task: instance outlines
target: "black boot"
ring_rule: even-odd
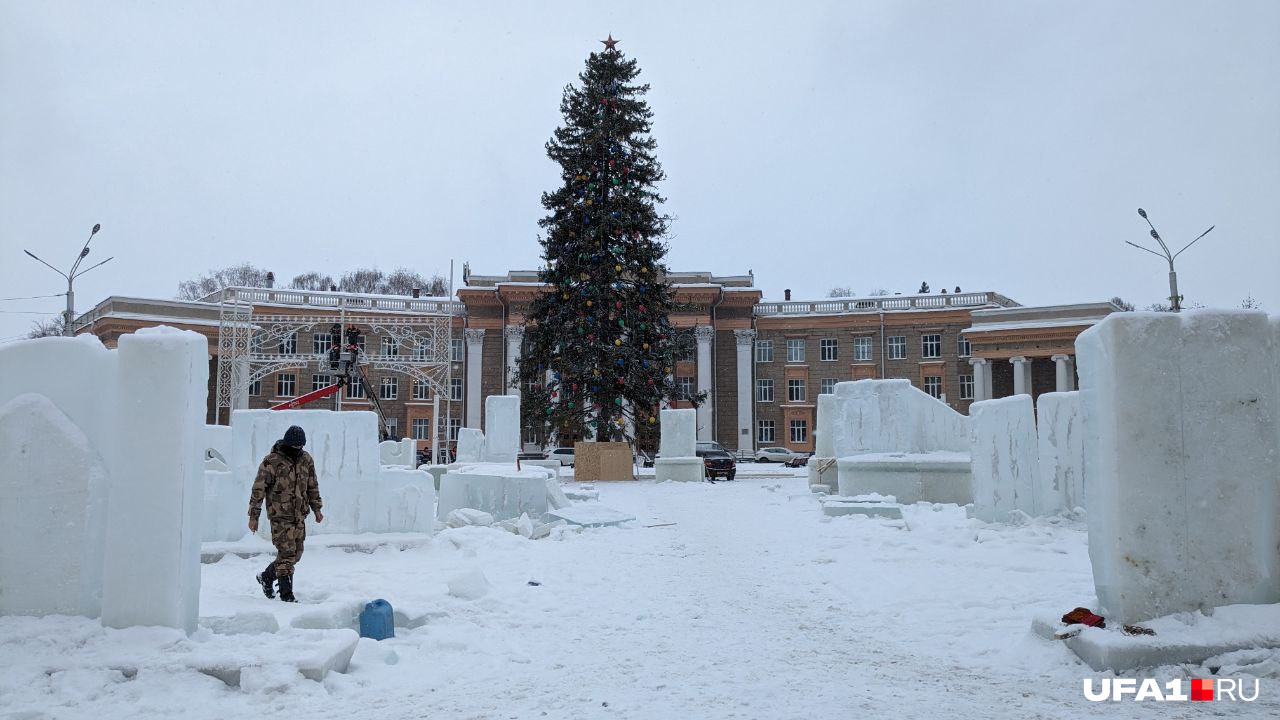
[[[275,597],[274,585],[277,579],[275,572],[275,565],[272,561],[264,571],[256,576],[256,578],[266,598],[270,599]]]
[[[296,603],[297,601],[293,593],[292,582],[292,575],[282,575],[277,578],[279,586],[279,594],[282,601],[287,602]]]

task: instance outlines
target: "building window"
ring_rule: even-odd
[[[793,378],[787,380],[788,390],[788,401],[793,403],[805,401],[805,380]]]
[[[428,383],[421,380],[414,380],[412,386],[412,394],[413,400],[428,400]]]
[[[971,345],[969,340],[963,336],[958,339],[958,355],[961,357],[969,357],[971,354]]]
[[[390,337],[382,337],[380,345],[381,354],[385,356],[393,356],[398,355],[398,344],[394,338]]]
[[[347,387],[347,398],[352,399],[365,399],[366,395],[363,380],[357,377],[351,378]]]
[[[808,436],[807,420],[790,420],[790,441],[794,444],[802,444],[807,442]]]
[[[775,435],[775,421],[771,420],[758,420],[758,443],[772,443],[776,442]]]
[[[972,400],[974,397],[974,375],[959,375],[959,385],[960,399],[965,400]]]
[[[854,337],[854,361],[872,361],[872,337]]]
[[[411,421],[411,426],[412,438],[416,440],[430,440],[430,430],[431,420],[428,418],[416,418]]]
[[[774,381],[771,379],[756,379],[756,398],[757,402],[774,402]]]
[[[942,393],[942,378],[939,376],[924,376],[924,391],[935,398],[941,399]]]
[[[683,400],[690,400],[695,394],[693,377],[682,376],[675,378],[678,399]]]
[[[386,420],[386,428],[388,439],[395,440],[399,440],[398,427],[398,418],[394,417],[388,417]]]
[[[282,373],[277,376],[277,397],[293,397],[296,393],[296,375],[293,373]]]
[[[313,345],[313,353],[319,355],[327,355],[332,347],[332,334],[327,333],[316,333],[312,335]]]
[[[327,374],[313,374],[312,379],[311,388],[312,392],[328,387],[333,384],[331,376]]]
[[[822,361],[833,361],[837,360],[838,348],[838,344],[836,338],[823,338],[820,342],[820,356]]]
[[[451,341],[451,362],[463,362],[465,349],[464,340],[460,338],[453,338]]]
[[[428,347],[426,343],[422,342],[415,343],[412,355],[414,360],[419,361],[425,361],[428,357]]]
[[[297,333],[295,332],[282,337],[279,342],[278,347],[279,354],[297,354]]]
[[[381,379],[380,392],[380,398],[384,400],[393,400],[397,399],[398,393],[398,378],[394,377],[385,377]]]
[[[834,378],[825,378],[821,380],[821,385],[820,394],[830,394],[834,393],[835,386],[838,380]]]
[[[787,340],[787,363],[801,363],[805,362],[805,340],[802,338],[792,338]]]
[[[921,335],[921,354],[922,358],[937,358],[941,357],[941,334]]]
[[[461,418],[450,418],[448,421],[448,431],[447,436],[449,441],[453,442],[457,441],[462,422]]]
[[[248,392],[249,396],[253,396],[255,397],[261,395],[261,380],[259,379],[257,380],[253,380],[249,385]]]
[[[906,336],[892,336],[888,338],[888,359],[899,360],[906,358]]]
[[[463,398],[463,378],[452,378],[450,382],[450,401],[461,401]]]
[[[772,362],[774,349],[773,340],[757,340],[755,343],[755,362]]]

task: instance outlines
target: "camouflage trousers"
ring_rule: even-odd
[[[303,551],[306,531],[304,522],[283,523],[271,522],[271,528],[272,542],[277,551],[277,558],[274,563],[275,575],[280,576],[292,576],[294,569],[294,565],[299,561]]]

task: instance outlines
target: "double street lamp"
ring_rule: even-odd
[[[1165,259],[1169,268],[1170,301],[1172,312],[1180,312],[1182,296],[1178,293],[1176,272],[1174,268],[1174,260],[1183,252],[1213,230],[1215,226],[1212,226],[1177,252],[1171,252],[1149,219],[1144,209],[1139,208],[1137,212],[1147,223],[1150,229],[1150,235],[1158,244],[1163,252],[1157,252],[1151,249],[1129,241],[1124,241],[1128,244],[1139,249]]]
[[[63,314],[64,318],[63,336],[73,336],[73,329],[72,324],[75,318],[74,307],[74,293],[73,286],[74,280],[91,270],[110,261],[113,256],[80,271],[80,265],[89,253],[89,244],[93,238],[101,229],[101,224],[94,224],[84,246],[73,263],[69,272],[63,272],[24,248],[27,255],[53,270],[67,280],[66,308]]]

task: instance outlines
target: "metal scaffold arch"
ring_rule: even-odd
[[[328,352],[298,352],[296,340],[298,332],[355,325],[380,337],[380,346],[361,353],[360,362],[368,368],[401,374],[431,387],[438,397],[449,399],[452,376],[453,319],[465,313],[462,304],[456,301],[392,296],[237,287],[227,287],[204,300],[220,304],[216,398],[216,417],[229,417],[231,410],[247,407],[249,385],[279,370],[324,366]]]

